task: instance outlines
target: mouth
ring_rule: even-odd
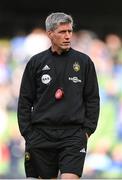
[[[66,46],[71,44],[69,43],[71,42],[63,42],[63,45],[67,45]]]

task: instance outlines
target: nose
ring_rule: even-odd
[[[67,31],[66,30],[65,37],[66,39],[70,39],[71,35],[71,32]]]

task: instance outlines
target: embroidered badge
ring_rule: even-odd
[[[77,62],[76,61],[73,65],[73,67],[74,71],[78,72],[80,69],[80,64]]]
[[[25,160],[28,161],[30,160],[30,153],[29,152],[25,152]]]

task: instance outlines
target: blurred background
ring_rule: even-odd
[[[71,14],[73,16],[75,24],[72,42],[72,46],[73,48],[89,55],[92,59],[95,65],[98,77],[101,102],[101,106],[98,126],[96,132],[90,137],[88,145],[88,152],[85,163],[83,178],[89,179],[113,179],[122,178],[122,79],[122,9],[121,11],[122,4],[122,0],[112,1],[105,1],[103,0],[100,2],[96,0],[90,1],[89,0],[72,2],[63,0],[61,1],[38,0],[32,1],[27,0],[15,1],[2,0],[0,4],[0,179],[16,179],[25,178],[24,167],[24,140],[21,136],[18,128],[16,112],[17,108],[18,97],[21,79],[25,66],[31,56],[46,49],[50,46],[50,42],[46,35],[44,22],[47,15],[48,15],[52,12],[61,11]]]

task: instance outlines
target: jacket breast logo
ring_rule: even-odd
[[[48,70],[50,70],[50,67],[47,65],[45,65],[42,69],[43,71]]]
[[[69,80],[73,81],[75,83],[81,83],[81,80],[77,77],[69,77]]]
[[[30,160],[30,153],[29,152],[25,152],[25,160],[28,161]]]
[[[76,61],[73,65],[73,67],[74,71],[78,72],[80,69],[80,64],[77,62]]]
[[[46,74],[44,74],[43,76],[42,74],[41,80],[43,84],[48,84],[51,80],[51,79],[50,75]]]

